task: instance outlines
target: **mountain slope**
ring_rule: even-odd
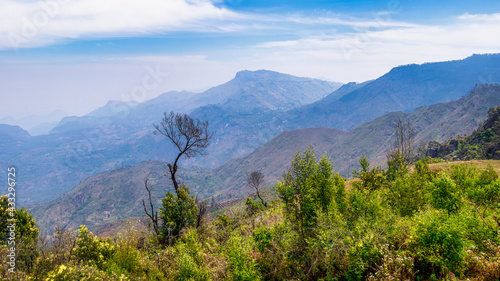
[[[476,88],[461,100],[421,107],[411,113],[393,112],[361,125],[349,132],[337,129],[325,128],[309,128],[283,132],[244,158],[234,159],[215,170],[205,170],[192,168],[180,171],[180,177],[183,182],[190,185],[192,192],[202,198],[214,196],[219,200],[243,196],[253,191],[246,186],[246,174],[253,171],[260,171],[265,174],[265,186],[274,185],[287,169],[296,151],[306,149],[310,144],[314,147],[318,158],[324,153],[331,158],[335,170],[345,176],[349,176],[349,171],[358,167],[357,159],[363,154],[367,155],[374,165],[384,165],[386,151],[394,141],[395,124],[398,119],[410,120],[416,131],[416,141],[446,138],[471,133],[488,115],[488,108],[500,105],[500,85],[484,85]],[[131,167],[120,168],[94,176],[84,181],[61,198],[54,201],[35,206],[33,210],[38,222],[45,228],[58,224],[67,227],[76,227],[81,223],[85,223],[94,228],[128,217],[143,216],[142,201],[146,194],[142,183],[147,173],[152,172],[152,177],[158,184],[154,194],[157,205],[170,185],[164,174],[167,169],[165,163],[156,161],[147,161]]]
[[[252,109],[238,110],[224,104],[206,106],[192,112],[193,116],[205,120],[209,120],[218,133],[215,137],[215,141],[226,146],[211,146],[208,151],[212,155],[205,159],[199,159],[193,160],[199,165],[210,167],[218,166],[235,157],[243,157],[284,130],[291,130],[303,128],[318,127],[338,128],[350,130],[359,125],[389,112],[398,111],[409,112],[420,106],[459,99],[477,83],[487,78],[494,81],[500,81],[500,54],[494,55],[475,55],[464,60],[418,65],[408,65],[395,68],[380,78],[360,84],[352,83],[347,84],[317,102],[287,111],[265,111]]]
[[[500,106],[500,85],[483,85],[472,90],[469,95],[455,101],[420,107],[411,113],[393,112],[382,116],[361,125],[348,132],[339,129],[319,128],[299,129],[282,133],[247,156],[243,158],[230,161],[216,170],[216,176],[225,180],[219,184],[220,191],[219,195],[241,196],[251,191],[246,186],[246,173],[259,170],[266,175],[266,182],[270,185],[280,178],[291,161],[295,152],[304,149],[311,144],[319,157],[324,153],[331,158],[335,170],[345,176],[349,176],[349,171],[358,166],[357,159],[364,154],[371,160],[373,165],[384,165],[386,152],[393,142],[396,122],[399,118],[410,121],[415,128],[416,136],[415,141],[416,145],[421,140],[427,141],[435,140],[442,141],[452,137],[470,134],[482,122],[488,117],[488,108]]]
[[[118,168],[95,175],[84,180],[73,189],[57,200],[36,205],[30,207],[36,218],[39,227],[52,232],[57,225],[69,229],[76,229],[82,224],[86,225],[92,230],[97,229],[108,223],[126,219],[130,217],[145,217],[142,200],[147,200],[147,193],[144,186],[144,181],[148,175],[156,209],[158,212],[161,205],[161,198],[165,197],[165,192],[174,190],[170,181],[166,174],[168,168],[166,162],[156,161],[145,161],[133,166],[127,166]],[[194,168],[187,170],[179,170],[179,181],[189,181],[191,190],[195,195],[202,187],[207,189],[207,184],[203,184],[197,179],[203,179],[206,171],[198,168]]]
[[[347,87],[309,106],[297,107],[288,111],[281,109],[293,107],[302,102],[296,95],[302,95],[309,99],[329,94],[333,85],[321,83],[314,79],[296,78],[265,71],[251,72],[241,72],[231,81],[200,94],[173,95],[172,99],[183,103],[190,101],[203,103],[205,98],[214,97],[206,102],[218,103],[195,108],[190,114],[194,117],[209,121],[211,129],[217,132],[208,151],[209,157],[187,160],[181,165],[200,165],[204,167],[218,167],[234,157],[245,157],[255,149],[286,130],[311,127],[337,127],[348,129],[393,110],[410,111],[419,105],[438,101],[444,102],[461,97],[478,82],[486,78],[493,81],[500,81],[500,55],[478,55],[459,61],[406,66],[396,68],[380,78],[363,85],[352,85],[351,90]],[[133,165],[146,160],[169,160],[174,154],[172,147],[164,138],[152,135],[152,122],[158,122],[161,117],[160,112],[167,111],[180,104],[169,103],[167,98],[163,103],[158,103],[155,110],[139,105],[134,108],[126,107],[116,115],[98,118],[90,116],[73,119],[53,130],[52,134],[21,140],[18,146],[9,150],[10,154],[0,153],[0,166],[15,164],[23,168],[26,176],[20,189],[26,196],[21,199],[21,204],[32,204],[46,201],[62,195],[88,177],[124,165]],[[346,150],[343,157],[360,156],[358,152]],[[290,99],[290,103],[280,107],[280,101],[285,98]],[[438,137],[441,130],[437,130],[432,136]],[[380,160],[384,153],[380,152],[376,158]],[[370,144],[367,140],[365,145],[373,149]]]
[[[340,128],[349,130],[360,124],[392,111],[398,111],[409,112],[420,106],[455,100],[460,98],[477,84],[488,82],[500,82],[500,54],[493,54],[489,55],[474,55],[463,60],[415,65],[409,65],[397,67],[381,77],[345,95],[338,100],[325,98],[310,105],[294,110],[290,113],[290,124],[294,124],[295,128],[302,128],[321,125],[321,126]]]
[[[7,148],[0,155],[0,166],[16,165],[24,172],[23,183],[18,190],[26,195],[20,198],[19,204],[34,204],[51,200],[62,195],[90,176],[121,166],[131,166],[147,160],[171,160],[175,152],[173,147],[164,137],[153,135],[153,122],[159,122],[165,112],[172,110],[189,112],[189,108],[198,108],[212,102],[228,110],[216,118],[208,117],[203,119],[212,121],[211,130],[218,130],[217,138],[225,134],[240,135],[244,139],[251,135],[245,128],[255,126],[254,132],[258,137],[256,143],[242,146],[235,144],[232,149],[228,149],[235,138],[215,139],[213,143],[220,147],[227,147],[219,155],[213,154],[211,159],[207,159],[206,166],[218,166],[235,155],[242,156],[251,152],[254,148],[275,136],[274,132],[260,135],[256,132],[263,127],[257,122],[269,121],[283,99],[291,99],[286,109],[316,100],[330,93],[337,88],[338,84],[306,78],[300,78],[274,72],[265,71],[251,72],[245,71],[237,74],[233,80],[200,94],[185,92],[170,92],[138,105],[133,103],[113,101],[88,115],[81,117],[66,117],[50,134],[22,139],[16,146]],[[259,118],[245,119],[249,107],[260,117],[266,111],[266,119]],[[228,127],[225,118],[229,115],[242,119]],[[246,97],[257,97],[258,101]],[[209,113],[212,106],[207,106]]]

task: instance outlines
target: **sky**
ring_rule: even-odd
[[[84,115],[111,100],[145,101],[171,90],[201,91],[228,81],[239,71],[266,69],[299,76],[316,78],[345,83],[353,81],[360,82],[377,78],[398,65],[460,59],[479,53],[500,53],[500,0],[477,1],[427,0],[364,0],[358,1],[336,0],[274,0],[40,0],[1,0],[0,8],[0,118],[8,116],[19,118],[30,115],[44,115],[60,109],[71,115]]]

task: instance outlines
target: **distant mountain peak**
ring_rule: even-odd
[[[234,79],[236,80],[245,79],[245,80],[250,79],[256,79],[264,77],[270,78],[283,77],[293,77],[290,75],[281,73],[274,71],[266,70],[262,69],[260,70],[252,71],[248,70],[244,70],[237,72]]]
[[[86,116],[97,117],[104,117],[113,116],[121,112],[123,107],[133,108],[134,107],[138,105],[138,103],[133,101],[132,101],[131,101],[109,100],[105,105],[93,111],[86,115]]]
[[[15,139],[22,139],[29,138],[30,134],[25,130],[19,126],[15,125],[0,124],[0,135],[4,141],[7,137]]]

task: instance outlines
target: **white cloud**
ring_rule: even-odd
[[[448,24],[436,25],[392,24],[388,22],[378,26],[353,32],[339,33],[331,35],[323,35],[309,36],[295,40],[273,41],[260,44],[256,47],[261,49],[263,54],[271,52],[270,59],[290,61],[286,68],[290,71],[300,72],[300,63],[307,65],[315,64],[325,72],[329,66],[330,75],[323,75],[331,79],[344,82],[351,81],[361,81],[376,78],[392,67],[403,64],[459,59],[469,56],[474,53],[495,53],[500,52],[500,38],[498,34],[500,23],[500,14],[482,15],[466,14],[458,17]]]
[[[415,24],[392,20],[392,15],[390,12],[384,13],[374,14],[372,19],[359,19],[351,17],[347,17],[342,15],[334,15],[314,17],[315,18],[301,16],[289,17],[288,16],[287,21],[295,23],[304,24],[334,25],[347,26],[355,28],[368,28],[373,27],[380,28],[403,27],[410,27],[415,26]]]
[[[10,0],[2,0],[0,4],[0,49],[44,46],[65,39],[92,37],[125,36],[133,36],[170,31],[193,31],[210,32],[222,30],[227,30],[227,24],[220,23],[245,17],[222,7],[217,7],[211,2],[207,0],[45,0],[38,2],[29,2]]]

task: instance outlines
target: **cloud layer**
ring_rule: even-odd
[[[5,0],[0,2],[0,49],[31,47],[45,46],[67,39],[138,36],[171,31],[186,31],[213,32],[227,29],[227,21],[237,18],[241,19],[243,16],[223,8],[215,6],[212,2],[204,0],[66,0],[47,0],[36,2]]]
[[[4,115],[39,113],[60,109],[76,114],[82,114],[104,104],[109,99],[127,99],[133,89],[140,84],[148,68],[160,67],[169,74],[155,90],[148,93],[147,98],[152,98],[162,92],[172,90],[199,90],[222,83],[232,78],[237,71],[267,69],[295,75],[327,79],[338,82],[363,81],[377,78],[396,66],[404,64],[461,59],[476,53],[500,53],[500,13],[482,14],[463,13],[447,18],[431,19],[427,21],[408,20],[403,6],[387,6],[386,10],[358,17],[323,10],[282,12],[276,10],[236,12],[222,6],[223,1],[216,0],[44,0],[37,2],[30,0],[1,0],[0,8],[0,96],[5,98],[1,108]],[[142,38],[159,38],[159,48],[142,52],[149,41]],[[125,50],[119,50],[129,42],[114,43],[113,38],[140,38]],[[63,43],[70,42],[54,49],[57,53],[36,48]],[[171,33],[180,34],[189,39],[173,37],[165,39]],[[110,44],[104,48],[92,48],[101,44]],[[88,40],[91,45],[77,44]],[[23,48],[34,48],[29,52],[24,52]],[[107,39],[95,43],[93,39]],[[12,49],[18,50],[20,55],[13,53]]]

